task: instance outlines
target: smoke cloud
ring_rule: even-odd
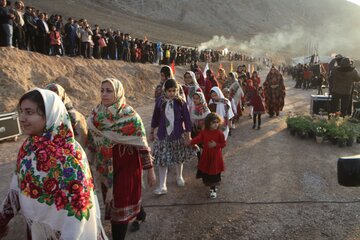
[[[243,41],[239,40],[234,37],[215,36],[209,41],[200,44],[199,49],[221,49],[228,48],[229,51],[242,53],[256,57],[263,56],[270,56],[276,54],[283,54],[292,57],[307,55],[311,55],[315,51],[320,55],[325,55],[329,56],[334,53],[340,53],[351,58],[360,59],[360,48],[358,47],[360,42],[360,32],[356,30],[356,28],[349,18],[348,20],[342,20],[341,23],[334,22],[325,24],[311,29],[294,25],[285,27],[273,33],[261,33],[257,34],[247,41]]]

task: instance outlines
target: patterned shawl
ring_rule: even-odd
[[[206,100],[204,94],[201,92],[197,92],[193,94],[195,94],[199,96],[200,98],[200,104],[196,105],[195,104],[193,109],[192,109],[190,117],[191,117],[192,123],[194,120],[198,120],[205,119],[205,118],[210,112],[209,108],[207,106]]]
[[[64,105],[61,100],[54,92],[36,88],[41,94],[44,101],[46,113],[46,127],[42,136],[29,136],[20,148],[17,160],[15,174],[12,180],[11,189],[18,193],[21,210],[31,230],[33,239],[49,239],[59,235],[61,239],[100,239],[106,237],[101,226],[100,211],[97,198],[94,192],[93,180],[85,153],[81,147],[74,139],[73,132],[69,116]]]
[[[113,184],[113,168],[112,149],[114,145],[119,144],[134,146],[148,149],[148,144],[146,139],[145,128],[141,118],[135,110],[130,106],[126,104],[124,89],[120,81],[116,79],[108,78],[102,81],[102,83],[109,82],[113,85],[115,95],[117,99],[115,103],[108,107],[107,107],[102,104],[93,109],[87,121],[89,129],[89,146],[90,151],[94,152],[96,157],[96,168],[103,178],[102,181],[108,188],[111,188]]]
[[[195,74],[195,73],[191,71],[187,71],[184,75],[189,73],[192,79],[192,83],[184,86],[184,90],[187,95],[186,100],[189,110],[190,114],[191,113],[194,107],[193,98],[194,93],[198,92],[202,92],[202,90],[199,85],[196,79]]]
[[[271,109],[276,112],[281,111],[283,111],[282,110],[284,106],[284,99],[286,94],[285,89],[284,81],[281,73],[275,68],[271,68],[269,73],[268,74],[264,83],[263,84],[264,93],[265,97],[265,106],[267,110]],[[272,69],[276,69],[274,73],[271,72]]]

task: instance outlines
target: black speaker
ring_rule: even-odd
[[[356,156],[343,157],[338,159],[337,165],[337,169],[338,183],[343,186],[350,187],[355,187],[360,186],[360,155],[354,155]]]
[[[319,114],[320,109],[323,109],[323,111],[330,113],[330,106],[331,96],[319,95],[312,95],[311,98],[311,106],[310,113],[313,114]]]

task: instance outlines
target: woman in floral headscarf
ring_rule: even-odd
[[[192,137],[195,137],[200,131],[204,129],[205,124],[204,121],[206,117],[210,112],[209,108],[208,108],[204,94],[201,92],[194,92],[193,95],[193,99],[194,105],[190,113],[190,117],[192,124]]]
[[[184,75],[184,79],[185,85],[183,85],[183,89],[185,94],[187,104],[189,108],[189,112],[191,112],[194,105],[193,100],[193,94],[196,92],[202,92],[202,90],[199,85],[196,79],[195,74],[195,73],[191,71],[187,71]]]
[[[92,110],[87,122],[89,129],[89,134],[88,149],[95,154],[95,165],[98,173],[104,199],[106,206],[106,214],[105,219],[111,219],[113,239],[124,239],[129,221],[136,217],[140,221],[144,221],[146,214],[141,206],[141,195],[142,169],[148,170],[148,184],[151,186],[155,184],[155,178],[150,151],[146,138],[143,122],[137,112],[130,106],[126,104],[124,89],[120,81],[112,78],[108,78],[102,81],[101,88],[101,103]],[[134,222],[131,229],[134,231],[139,229],[139,222]]]
[[[69,114],[71,122],[75,136],[76,141],[79,142],[82,147],[86,147],[85,146],[87,139],[87,127],[85,117],[74,108],[72,102],[66,93],[64,88],[60,85],[55,83],[52,83],[45,86],[45,88],[54,92],[59,96],[65,105],[66,108]]]
[[[284,104],[284,99],[286,94],[285,91],[285,87],[282,75],[273,65],[268,74],[264,83],[263,82],[263,86],[265,97],[265,108],[271,118],[272,117],[276,114],[276,116],[279,116],[279,112],[283,110]]]
[[[7,197],[0,208],[0,232],[3,232],[8,222],[20,209],[26,221],[28,229],[28,239],[81,239],[85,240],[90,239],[96,240],[101,239],[107,239],[101,226],[100,211],[97,198],[94,191],[93,180],[85,153],[81,147],[75,140],[69,116],[64,105],[59,97],[51,91],[37,88],[23,95],[19,101],[20,119],[23,132],[29,136],[22,145],[19,151],[15,170]]]

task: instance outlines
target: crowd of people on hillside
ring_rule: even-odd
[[[142,222],[146,219],[146,213],[141,199],[142,191],[142,170],[148,171],[147,180],[150,187],[156,184],[154,166],[158,167],[159,186],[152,192],[157,195],[168,194],[167,175],[170,166],[176,166],[176,184],[180,187],[184,187],[183,164],[189,159],[198,157],[198,170],[196,175],[209,189],[209,197],[213,199],[217,198],[221,175],[225,168],[222,151],[236,123],[246,110],[253,119],[253,129],[261,127],[261,115],[267,111],[271,117],[278,116],[284,105],[285,89],[282,74],[273,66],[262,84],[257,72],[247,73],[245,65],[238,66],[237,70],[226,75],[225,69],[219,68],[216,73],[211,69],[207,70],[205,75],[200,67],[186,72],[182,84],[175,80],[171,67],[166,65],[160,69],[160,81],[154,92],[155,100],[150,132],[148,137],[142,120],[135,110],[127,103],[123,86],[120,80],[112,78],[104,79],[99,86],[101,97],[98,105],[94,107],[87,119],[75,109],[64,88],[54,83],[28,91],[19,99],[19,117],[23,131],[28,137],[20,148],[12,181],[8,192],[0,208],[0,239],[6,232],[8,223],[20,209],[26,221],[28,238],[35,239],[108,239],[102,226],[98,199],[94,191],[95,187],[101,191],[105,206],[105,220],[111,220],[112,239],[125,239],[129,223],[131,231],[138,231]],[[153,142],[151,150],[148,141]]]
[[[65,21],[61,15],[57,14],[50,15],[35,8],[30,6],[25,6],[22,1],[17,1],[12,5],[10,1],[2,0],[0,2],[0,46],[15,47],[24,50],[33,51],[48,55],[67,56],[81,56],[85,58],[120,60],[131,62],[168,64],[184,65],[189,64],[194,61],[209,62],[218,62],[223,55],[222,51],[207,49],[201,51],[196,47],[185,47],[159,42],[152,42],[145,37],[143,39],[137,38],[133,38],[130,33],[126,33],[108,28],[101,28],[96,24],[91,27],[86,19],[77,19],[70,17]],[[254,61],[255,59],[243,54],[227,52],[226,59],[233,61]]]

